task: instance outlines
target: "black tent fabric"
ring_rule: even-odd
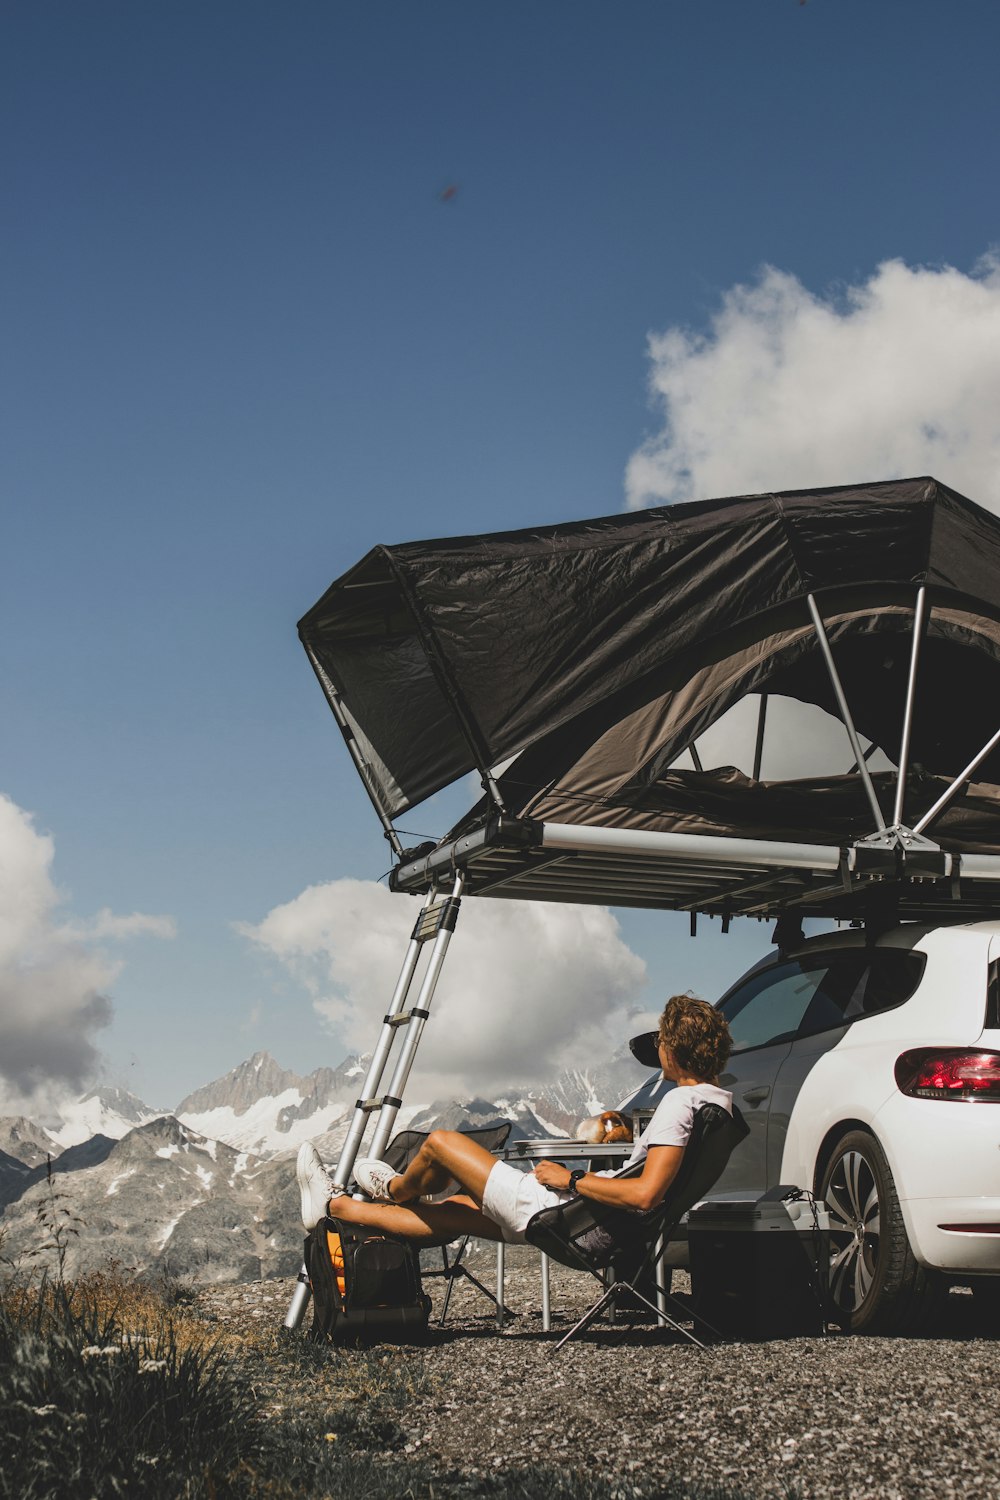
[[[930,477],[714,500],[523,531],[377,547],[332,586],[299,623],[299,634],[325,690],[360,749],[370,793],[384,818],[391,818],[470,771],[519,757],[498,787],[509,812],[579,821],[621,821],[626,827],[675,826],[677,786],[667,773],[679,754],[738,699],[752,692],[782,693],[837,712],[806,602],[811,593],[820,607],[857,728],[897,761],[916,589],[925,584],[930,607],[921,667],[923,689],[913,728],[911,765],[926,778],[956,776],[995,729],[1000,681],[1000,519]],[[976,794],[986,807],[1000,772],[1000,751],[978,769]],[[758,811],[737,809],[721,814],[714,799],[716,829],[761,823]],[[833,823],[842,828],[848,803],[842,800]]]

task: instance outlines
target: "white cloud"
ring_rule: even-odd
[[[177,923],[171,916],[147,914],[136,912],[126,915],[117,915],[107,908],[102,908],[88,926],[89,935],[98,940],[122,940],[138,936],[148,936],[164,939],[174,939],[177,934]]]
[[[61,898],[51,876],[55,848],[51,836],[37,832],[30,815],[0,793],[0,1108],[11,1110],[25,1107],[44,1089],[49,1093],[77,1089],[92,1078],[99,1060],[93,1037],[111,1021],[112,1007],[107,993],[121,966],[92,944],[97,936],[119,936],[138,931],[154,931],[166,936],[170,919],[134,915],[119,919],[106,910],[91,924],[57,922]]]
[[[420,1047],[414,1078],[425,1095],[477,1093],[549,1079],[563,1066],[584,1065],[620,1046],[646,967],[621,939],[617,922],[605,908],[466,898]],[[307,888],[295,899],[272,910],[258,925],[240,924],[241,932],[288,967],[308,988],[316,1008],[351,1050],[370,1051],[393,992],[419,905],[372,882],[345,879]]]
[[[767,266],[754,283],[729,289],[706,334],[674,328],[650,338],[651,388],[663,419],[662,428],[633,455],[625,475],[629,506],[930,473],[988,508],[1000,509],[1000,422],[997,418],[997,393],[1000,388],[1000,258],[991,254],[969,275],[951,267],[911,267],[896,259],[882,264],[867,280],[833,297],[816,296],[792,275]]]

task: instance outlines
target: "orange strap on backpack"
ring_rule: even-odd
[[[346,1287],[343,1251],[340,1236],[335,1232],[327,1230],[327,1243],[331,1261],[336,1279],[339,1292],[343,1297]]]

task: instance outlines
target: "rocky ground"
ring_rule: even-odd
[[[240,1357],[268,1413],[300,1416],[328,1405],[335,1429],[338,1384],[359,1377],[361,1362],[396,1390],[396,1430],[385,1443],[425,1473],[451,1474],[510,1479],[510,1494],[519,1494],[518,1475],[535,1466],[579,1472],[582,1484],[600,1478],[618,1495],[730,1493],[734,1496],[901,1500],[936,1495],[980,1497],[997,1493],[1000,1449],[992,1398],[999,1353],[995,1340],[978,1336],[972,1297],[953,1292],[940,1337],[917,1340],[841,1336],[698,1349],[668,1331],[637,1329],[626,1338],[603,1325],[557,1354],[557,1335],[586,1304],[592,1283],[575,1273],[552,1267],[553,1333],[541,1334],[538,1258],[531,1251],[508,1251],[506,1299],[518,1315],[501,1335],[485,1301],[466,1283],[456,1286],[447,1328],[433,1331],[425,1347],[330,1352],[327,1358],[288,1359],[278,1333],[294,1284],[276,1280],[204,1289],[197,1294],[196,1309],[223,1333],[258,1330]],[[492,1280],[493,1250],[485,1247],[473,1264],[487,1285]],[[442,1282],[429,1280],[426,1286],[440,1306]]]

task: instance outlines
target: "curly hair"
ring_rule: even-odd
[[[674,995],[667,1002],[659,1021],[659,1038],[674,1054],[681,1067],[694,1076],[705,1081],[715,1078],[725,1065],[730,1055],[732,1042],[727,1022],[720,1012],[708,1003],[689,994]]]

